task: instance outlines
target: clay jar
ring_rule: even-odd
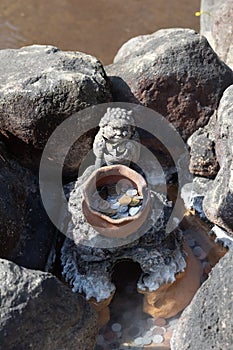
[[[122,165],[113,165],[99,168],[90,176],[83,186],[82,209],[88,223],[94,227],[96,231],[105,236],[113,238],[121,238],[126,237],[136,231],[145,221],[148,215],[150,207],[150,193],[145,180],[140,174],[126,166]],[[137,189],[139,195],[143,196],[142,205],[139,211],[136,215],[118,219],[113,219],[110,217],[93,209],[93,194],[98,187],[117,184],[121,179],[125,179],[131,182],[133,187]]]

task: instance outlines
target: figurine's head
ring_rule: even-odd
[[[135,131],[135,124],[133,116],[133,112],[122,108],[108,108],[106,112],[101,120],[99,125],[101,130],[102,135],[106,140],[115,139],[129,139],[134,135]]]

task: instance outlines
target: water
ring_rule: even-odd
[[[199,31],[199,18],[195,17],[195,11],[199,11],[200,5],[200,0],[148,0],[144,1],[140,0],[88,0],[84,1],[78,0],[42,0],[38,1],[20,0],[1,0],[0,5],[0,48],[18,48],[22,46],[34,44],[52,44],[64,50],[75,50],[89,53],[97,57],[105,64],[111,63],[114,56],[121,45],[130,38],[138,35],[151,33],[161,28],[178,27],[188,27]]]
[[[117,288],[116,292],[109,306],[108,313],[103,313],[104,318],[100,316],[100,329],[95,350],[107,350],[111,349],[134,350],[152,349],[157,350],[170,350],[170,340],[174,330],[178,322],[181,312],[174,316],[165,320],[164,318],[154,319],[143,311],[143,295],[138,293],[136,284],[141,272],[140,266],[129,261],[125,261],[116,265],[112,278]],[[194,253],[198,249],[205,253],[195,258],[200,261],[203,269],[201,280],[203,283],[207,278],[212,268],[225,253],[227,251],[219,245],[215,244],[211,238],[207,234],[209,231],[209,225],[201,221],[197,216],[189,215],[183,221],[181,226],[184,233],[185,239]],[[122,326],[119,331],[115,331],[115,324]]]

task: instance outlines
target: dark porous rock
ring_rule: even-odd
[[[94,349],[95,342],[97,331],[97,319],[96,314],[80,295],[74,294],[64,285],[51,274],[30,270],[20,267],[9,261],[0,259],[0,293],[1,297],[0,301],[1,305],[0,330],[0,350],[15,349],[22,350],[31,348],[37,350],[43,349],[50,350],[64,349],[89,350]]]
[[[231,69],[221,62],[214,51],[210,47],[206,38],[189,29],[164,29],[150,35],[140,36],[131,40],[122,46],[116,56],[113,64],[105,68],[112,82],[113,101],[137,102],[158,112],[168,119],[177,129],[185,140],[198,128],[207,124],[210,117],[216,108],[224,91],[233,81],[233,73]]]
[[[214,113],[206,127],[200,128],[188,139],[188,143],[190,147],[190,164],[189,166],[190,172],[198,176],[213,178],[217,175],[219,169],[219,165],[217,159],[215,149],[215,135],[216,117],[216,113]]]
[[[233,69],[233,44],[232,40],[233,32],[233,25],[232,21],[233,13],[233,4],[232,0],[226,0],[222,2],[218,0],[201,0],[201,9],[204,13],[201,16],[200,27],[200,31],[208,40],[212,47],[221,59],[228,65]]]
[[[231,249],[220,261],[213,269],[208,279],[201,287],[190,304],[182,314],[173,336],[171,350],[199,350],[203,349],[208,350],[231,350],[233,342],[233,317],[232,319],[233,307],[232,303],[233,297],[232,271],[233,257],[233,250]]]
[[[203,202],[203,208],[206,215],[209,220],[233,235],[233,147],[232,149],[233,141],[233,131],[232,127],[233,109],[233,102],[232,98],[233,92],[233,85],[231,85],[224,93],[217,111],[216,136],[215,144],[217,159],[220,165],[220,169],[214,181],[206,195]]]
[[[38,166],[40,155],[50,135],[59,124],[74,113],[93,105],[111,101],[110,84],[102,65],[95,57],[79,52],[64,52],[53,46],[34,45],[17,49],[0,50],[1,65],[0,70],[0,131],[19,158],[25,165],[25,151],[29,157],[29,167],[34,163]],[[76,143],[76,152],[72,151],[67,160],[68,173],[79,166],[81,159],[90,150],[95,134],[91,131]],[[16,147],[15,139],[19,140]],[[83,119],[77,121],[83,124]],[[68,137],[65,133],[63,137]]]
[[[10,157],[3,144],[0,144],[0,219],[1,223],[0,228],[0,257],[9,259],[29,268],[40,269],[44,269],[52,243],[54,235],[54,228],[46,214],[41,201],[39,192],[38,181],[31,171],[20,166],[15,160]]]

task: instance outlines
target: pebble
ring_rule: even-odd
[[[156,344],[161,344],[164,340],[163,336],[161,335],[155,335],[153,338],[153,342]]]
[[[120,332],[122,328],[122,325],[119,323],[115,323],[111,325],[113,326],[111,328],[113,332]]]

